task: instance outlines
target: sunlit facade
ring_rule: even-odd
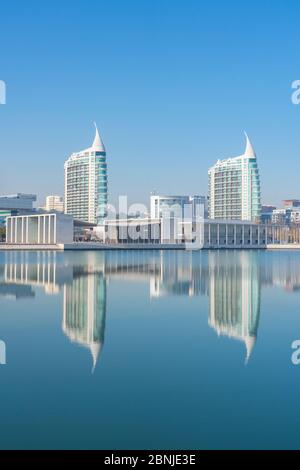
[[[76,219],[95,224],[100,224],[106,218],[107,204],[107,174],[106,151],[96,126],[96,135],[92,147],[77,153],[73,153],[65,163],[65,213],[72,215]]]
[[[208,170],[209,180],[209,217],[213,219],[227,219],[236,220],[259,221],[261,214],[261,203],[260,180],[256,155],[247,135],[246,134],[247,141],[245,153],[240,156],[223,160],[218,160],[216,164]]]

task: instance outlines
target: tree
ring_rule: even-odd
[[[1,228],[0,226],[0,242],[5,242],[6,238],[6,228],[2,226]]]

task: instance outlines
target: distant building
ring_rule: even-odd
[[[36,195],[30,194],[16,193],[18,194],[0,196],[0,209],[8,209],[13,210],[11,209],[22,210],[33,210],[33,205],[35,201],[36,203],[37,198]]]
[[[276,206],[270,205],[264,205],[262,206],[261,217],[261,222],[264,224],[268,224],[272,222],[272,218],[273,212],[274,211],[277,209]]]
[[[226,219],[250,221],[256,221],[260,219],[261,213],[261,204],[260,181],[256,155],[254,150],[247,135],[246,136],[247,141],[244,155],[224,160],[218,160],[216,164],[208,170],[209,180],[209,217],[213,219]]]
[[[300,207],[300,200],[296,199],[287,199],[282,201],[284,209],[285,208],[296,208]]]
[[[34,212],[34,204],[37,199],[36,195],[30,194],[16,193],[18,194],[0,196],[0,226],[5,226],[7,217],[14,215],[26,214]]]
[[[106,151],[96,126],[96,133],[94,141],[91,147],[77,153],[73,153],[65,163],[64,167],[65,173],[65,213],[72,215],[76,219],[91,223],[101,223],[105,219],[107,212],[107,174]]]
[[[150,199],[150,213],[151,219],[174,217],[179,219],[190,218],[205,217],[207,214],[207,200],[205,196],[195,195],[197,196],[178,196],[152,195]]]
[[[277,207],[273,205],[262,205],[262,213],[269,214],[267,213],[272,213],[273,211],[277,209]]]
[[[274,210],[272,214],[272,223],[275,224],[283,225],[298,224],[300,223],[300,207],[297,209],[289,208],[285,207],[287,208],[278,209]]]
[[[45,210],[48,212],[55,211],[60,212],[64,212],[64,204],[63,199],[61,196],[53,195],[49,195],[51,196],[47,196],[46,199]]]

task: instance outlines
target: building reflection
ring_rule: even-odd
[[[71,341],[89,349],[92,356],[92,368],[94,372],[104,341],[106,306],[106,279],[101,264],[96,268],[94,262],[95,258],[89,254],[84,263],[73,264],[65,261],[59,253],[49,252],[30,253],[26,252],[7,252],[5,258],[5,264],[0,267],[0,296],[17,299],[31,296],[35,296],[34,288],[43,288],[46,295],[59,295],[62,291],[63,299],[63,313],[62,328],[65,334]]]
[[[104,342],[105,321],[106,313],[106,281],[103,273],[77,275],[75,267],[74,272],[74,276],[72,284],[64,286],[63,328],[63,330],[70,340],[88,348],[90,350],[93,360],[93,372],[94,370]]]
[[[240,340],[245,344],[247,362],[250,357],[256,342],[260,314],[261,292],[262,287],[271,285],[280,286],[291,292],[297,290],[300,285],[300,264],[287,254],[284,263],[277,257],[269,257],[265,254],[253,251],[227,251],[182,252],[159,251],[151,252],[143,251],[87,252],[68,252],[64,253],[44,252],[37,253],[21,252],[7,252],[2,256],[0,266],[0,297],[7,299],[33,298],[38,288],[42,288],[45,294],[61,297],[62,329],[70,341],[88,349],[92,357],[92,370],[94,370],[103,348],[107,305],[107,287],[110,280],[147,283],[149,287],[149,295],[153,300],[168,296],[208,296],[208,323],[218,335]]]
[[[246,361],[247,363],[255,346],[259,322],[261,289],[259,265],[255,252],[238,251],[234,252],[221,252],[218,251],[209,253],[209,325],[214,328],[218,335],[224,335],[244,342],[246,349]]]
[[[150,278],[150,298],[156,298],[170,295],[179,296],[191,296],[206,295],[208,291],[208,268],[202,264],[201,253],[169,252],[161,252],[157,263],[158,269],[155,270]]]
[[[5,262],[2,266],[0,272],[0,282],[7,286],[15,285],[17,291],[17,286],[42,287],[46,295],[57,295],[62,287],[67,283],[71,283],[73,277],[72,266],[59,264],[59,255],[55,252],[38,252],[34,253],[26,252],[17,252],[9,251],[5,253]],[[22,296],[23,289],[19,287],[19,295]]]

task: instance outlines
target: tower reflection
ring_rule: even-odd
[[[219,336],[225,336],[242,341],[246,349],[246,362],[248,361],[255,345],[259,326],[261,295],[262,286],[280,286],[292,293],[300,287],[300,263],[295,261],[291,253],[280,257],[253,251],[223,251],[195,252],[160,251],[70,252],[63,253],[43,252],[8,252],[0,254],[0,298],[10,299],[33,298],[41,287],[46,295],[57,295],[62,300],[62,328],[65,334],[72,342],[88,349],[92,356],[92,370],[94,370],[103,348],[105,334],[108,284],[110,280],[120,282],[143,282],[149,285],[149,296],[154,300],[169,296],[208,296],[208,323]]]
[[[104,342],[105,321],[106,313],[106,282],[103,273],[92,273],[80,274],[74,267],[74,276],[72,284],[64,286],[63,328],[64,333],[73,341],[90,349],[93,360],[93,366],[92,370],[94,371],[96,364]]]
[[[248,361],[254,348],[256,342],[260,313],[260,306],[261,288],[259,266],[256,257],[256,253],[241,251],[237,252],[209,252],[209,325],[214,328],[218,335],[224,335],[244,342],[246,347],[246,362]]]

